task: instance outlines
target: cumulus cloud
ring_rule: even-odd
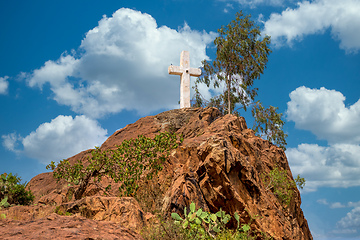
[[[141,114],[145,114],[158,109],[177,108],[179,96],[179,79],[168,75],[167,69],[170,64],[178,65],[181,51],[187,49],[190,53],[192,67],[200,67],[202,59],[208,59],[206,52],[206,47],[215,37],[215,33],[209,33],[192,30],[187,24],[176,30],[164,26],[158,27],[154,18],[147,14],[123,8],[117,11],[110,17],[105,16],[99,21],[98,26],[88,31],[80,46],[77,54],[64,53],[57,61],[48,61],[40,68],[35,70],[30,74],[25,74],[28,86],[42,88],[47,83],[53,93],[53,99],[60,104],[68,106],[75,112],[94,118],[98,118],[110,113],[115,113],[125,110],[135,110]]]
[[[337,222],[337,228],[344,229],[348,229],[350,233],[354,233],[357,232],[357,229],[360,229],[360,207],[357,207],[348,212],[346,216],[341,219],[341,220]]]
[[[360,145],[360,100],[347,108],[344,103],[345,97],[340,92],[323,88],[317,89],[312,89],[304,87],[300,87],[290,93],[290,101],[287,105],[287,120],[295,122],[296,128],[310,131],[319,138],[325,140],[330,144],[327,146],[320,146],[316,144],[308,144],[304,143],[294,148],[289,148],[286,152],[292,169],[295,174],[300,174],[307,179],[307,190],[314,190],[318,187],[324,186],[335,187],[341,187],[360,186]]]
[[[0,77],[0,94],[6,94],[8,90],[9,82],[6,80],[10,77],[6,76],[4,77]]]
[[[360,145],[350,145],[338,144],[325,147],[314,144],[301,144],[295,148],[289,148],[285,151],[292,170],[295,175],[299,174],[307,180],[305,190],[309,191],[313,191],[320,187],[343,187],[360,186],[360,178],[359,174],[360,170]]]
[[[343,237],[345,233],[346,234],[350,237],[355,237],[357,240],[360,236],[358,236],[352,235],[358,233],[358,230],[360,226],[360,202],[349,202],[345,203],[335,202],[330,202],[329,203],[327,199],[320,199],[316,201],[318,202],[317,203],[327,206],[331,209],[348,208],[353,208],[342,218],[336,224],[336,228],[331,231],[331,233],[336,235],[340,233]]]
[[[15,133],[10,133],[12,134],[4,135],[2,137],[3,142],[2,143],[4,147],[8,150],[12,151],[16,153],[19,151],[17,149],[18,141],[21,140],[21,136]]]
[[[357,30],[360,28],[360,16],[358,13],[360,10],[360,2],[357,0],[315,0],[313,1],[305,1],[299,2],[297,8],[292,9],[288,8],[280,14],[276,13],[272,13],[269,19],[265,22],[264,33],[272,37],[272,41],[275,45],[280,46],[287,44],[291,46],[294,41],[301,41],[304,36],[311,34],[323,34],[327,29],[331,29],[331,32],[334,38],[340,41],[340,48],[345,50],[348,52],[357,52],[360,47],[360,31]]]
[[[295,122],[295,127],[301,129],[308,130],[315,134],[318,138],[326,140],[331,143],[360,143],[360,129],[359,125],[360,119],[360,99],[355,103],[347,108],[345,105],[345,96],[340,92],[333,90],[328,90],[323,87],[319,89],[311,89],[303,86],[298,88],[289,94],[291,101],[287,103],[287,119]]]
[[[42,164],[47,164],[53,161],[58,161],[76,154],[81,151],[101,145],[106,140],[107,130],[101,128],[97,121],[90,119],[85,116],[77,116],[74,118],[71,116],[64,116],[60,115],[49,122],[41,124],[35,131],[31,132],[28,136],[24,137],[15,134],[11,134],[2,136],[3,144],[8,150],[25,155],[28,157],[39,160]],[[21,148],[17,147],[21,144]]]

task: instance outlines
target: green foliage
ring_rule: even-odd
[[[268,56],[271,51],[268,46],[270,43],[270,37],[266,36],[260,41],[261,32],[259,27],[250,19],[250,15],[244,16],[242,11],[236,14],[236,19],[226,26],[222,26],[218,31],[219,35],[213,42],[217,48],[216,59],[210,63],[205,60],[203,62],[203,74],[196,83],[204,83],[209,87],[212,81],[214,88],[219,88],[222,81],[226,83],[226,88],[221,95],[211,100],[231,115],[233,111],[236,103],[240,103],[245,109],[254,98],[257,94],[257,88],[252,88],[255,79],[259,79],[265,68],[268,60]],[[201,104],[201,99],[198,95],[196,99],[197,104]]]
[[[90,182],[91,177],[98,177],[97,181],[100,181],[102,176],[110,166],[111,162],[108,156],[108,151],[101,151],[97,146],[91,153],[91,157],[88,158],[88,164],[84,167],[84,163],[80,160],[73,164],[70,163],[69,160],[63,159],[56,167],[53,161],[45,168],[49,169],[54,170],[53,175],[57,180],[64,179],[70,184],[79,185],[79,188],[75,191],[74,195],[75,199],[80,199],[85,191]]]
[[[294,181],[288,178],[286,170],[280,170],[279,167],[276,167],[268,173],[263,175],[262,178],[267,190],[272,190],[273,192],[278,198],[284,206],[289,206],[290,203],[295,189],[297,184],[301,190],[305,184],[305,179],[300,177],[299,174],[295,181]]]
[[[59,163],[56,168],[53,162],[46,167],[49,169],[55,169],[53,175],[59,180],[64,179],[73,184],[80,185],[74,195],[76,199],[80,199],[86,188],[90,183],[90,179],[94,178],[94,184],[99,183],[104,175],[111,177],[116,182],[122,183],[119,189],[122,196],[134,196],[139,187],[139,180],[151,180],[158,172],[162,170],[163,165],[171,150],[177,148],[178,142],[182,143],[183,139],[175,134],[165,133],[157,134],[153,139],[140,135],[137,139],[124,140],[116,149],[112,150],[103,151],[99,148],[92,150],[92,156],[88,158],[88,164],[85,166],[79,159],[77,163],[71,165],[68,160],[64,160]],[[105,193],[111,188],[111,184],[104,189]]]
[[[0,217],[0,219],[6,219],[6,214],[1,214]]]
[[[10,204],[8,202],[8,196],[6,196],[1,200],[0,205],[0,207],[2,207],[6,208],[10,206]]]
[[[16,176],[11,173],[7,174],[5,173],[0,175],[0,208],[2,207],[6,208],[13,204],[18,205],[27,205],[31,204],[34,198],[34,197],[30,191],[25,190],[26,184],[26,183],[21,184],[21,178]]]
[[[251,229],[249,225],[245,224],[240,227],[240,216],[235,212],[234,217],[237,222],[237,229],[233,231],[227,228],[226,225],[230,221],[231,217],[230,215],[220,209],[217,213],[211,213],[204,211],[200,208],[197,211],[196,208],[195,203],[191,202],[189,212],[185,206],[184,211],[184,219],[177,213],[172,213],[171,216],[175,221],[174,223],[182,228],[187,231],[189,238],[186,239],[249,239],[253,239],[250,234]]]
[[[236,213],[234,213],[234,217],[237,222],[237,226],[235,230],[228,229],[226,225],[230,221],[231,217],[230,215],[221,210],[216,213],[210,213],[202,210],[201,208],[197,210],[195,204],[191,203],[189,207],[184,209],[184,217],[182,218],[179,214],[175,213],[170,214],[173,220],[172,222],[171,219],[165,220],[160,216],[157,216],[159,220],[155,220],[153,224],[149,227],[144,228],[141,233],[143,238],[146,240],[159,240],[157,239],[171,240],[175,239],[180,240],[214,240],[212,239],[221,240],[250,240],[259,239],[255,236],[262,235],[262,239],[271,239],[264,232],[251,231],[250,223],[253,219],[252,217],[248,224],[243,224],[240,228],[240,216]]]
[[[270,36],[265,36],[261,41],[260,34],[261,36],[260,28],[250,19],[250,15],[245,16],[241,11],[236,14],[236,19],[226,26],[221,27],[218,31],[220,36],[215,39],[214,43],[217,48],[216,59],[211,62],[203,61],[203,71],[202,76],[197,79],[194,86],[195,94],[195,101],[193,106],[198,107],[204,107],[206,106],[218,108],[222,114],[228,113],[240,116],[239,109],[244,108],[245,112],[249,106],[253,106],[252,111],[255,120],[253,130],[260,136],[265,138],[285,150],[286,143],[285,139],[287,136],[282,130],[284,123],[281,119],[282,114],[277,113],[277,108],[272,106],[266,109],[262,105],[259,101],[254,102],[258,89],[253,87],[254,80],[259,79],[265,68],[271,51],[269,48],[270,40]],[[198,89],[199,83],[205,83],[209,88],[211,84],[215,88],[222,87],[221,83],[225,83],[225,87],[223,93],[213,97],[208,101],[203,98]],[[240,105],[241,107],[235,108]]]
[[[294,180],[296,184],[299,188],[299,189],[303,189],[303,188],[305,185],[306,180],[304,178],[300,177],[299,173],[297,176],[298,177],[294,179]]]
[[[253,129],[257,135],[275,144],[285,150],[287,133],[286,135],[283,130],[284,121],[281,120],[282,114],[277,112],[277,107],[270,106],[269,108],[265,109],[259,101],[254,104],[252,110],[252,114],[255,120],[254,124]]]
[[[114,151],[112,157],[116,167],[111,166],[113,170],[109,175],[117,182],[123,182],[119,190],[124,193],[125,196],[133,196],[139,187],[138,183],[144,172],[145,180],[150,180],[155,176],[163,169],[163,165],[171,150],[177,148],[178,144],[177,142],[178,138],[176,134],[162,133],[155,136],[154,140],[143,136],[140,136],[136,139],[132,139],[128,141],[123,141],[121,145]],[[180,138],[180,142],[182,142],[183,138]]]
[[[73,165],[71,165],[69,161],[64,159],[56,166],[54,162],[53,161],[48,165],[45,167],[48,169],[55,170],[53,169],[58,168],[53,172],[53,176],[58,179],[62,178],[66,180],[68,182],[77,185],[79,184],[81,179],[85,177],[86,173],[87,172],[83,171],[84,167],[81,161],[79,160]]]

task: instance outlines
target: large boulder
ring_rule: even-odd
[[[168,215],[172,212],[183,213],[183,209],[192,202],[206,211],[216,212],[221,209],[231,214],[238,213],[241,217],[241,222],[249,224],[254,232],[262,233],[275,239],[293,239],[306,240],[312,238],[307,222],[300,207],[301,203],[300,193],[296,188],[290,203],[287,207],[279,199],[264,183],[263,176],[276,168],[286,171],[288,180],[293,180],[286,156],[282,149],[256,136],[252,130],[247,128],[244,118],[231,115],[222,116],[217,108],[187,108],[164,112],[155,116],[146,117],[117,131],[105,141],[101,148],[102,150],[113,149],[125,139],[135,138],[141,134],[151,138],[160,132],[168,131],[184,135],[184,141],[177,149],[173,150],[163,169],[159,174],[148,192],[149,198],[155,204],[149,204],[147,211],[161,210],[164,215]],[[98,209],[85,200],[74,202],[72,197],[75,187],[70,187],[63,181],[56,182],[52,177],[52,173],[44,173],[33,178],[27,187],[35,193],[36,200],[44,204],[49,204],[67,206],[77,206],[81,203],[86,205],[90,209]],[[112,202],[98,212],[99,220],[119,221],[118,212],[109,209],[119,209],[113,204],[119,204],[117,199]],[[114,183],[111,179],[103,178],[102,187],[112,184],[111,195],[116,196],[118,192],[118,184]],[[85,196],[103,196],[102,190],[94,185],[85,192]],[[90,150],[78,154],[68,160],[73,163],[78,160],[86,161],[90,154]],[[151,193],[152,189],[157,189],[156,195]],[[152,200],[150,196],[156,196]],[[136,198],[141,199],[138,194]]]

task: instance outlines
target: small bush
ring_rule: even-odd
[[[303,188],[305,184],[305,179],[300,177],[300,175],[298,175],[296,179],[292,180],[287,177],[287,173],[286,170],[280,170],[279,167],[276,167],[267,174],[262,175],[262,179],[266,187],[266,190],[271,190],[280,201],[280,202],[286,206],[289,206],[295,190],[297,185],[300,189],[304,189]]]
[[[166,239],[204,240],[216,239],[217,240],[251,240],[255,239],[256,231],[252,231],[249,224],[244,224],[240,227],[240,216],[235,212],[234,217],[237,222],[237,228],[233,231],[226,226],[232,217],[228,214],[220,209],[217,213],[210,213],[202,210],[201,208],[197,210],[195,204],[191,202],[189,209],[185,208],[184,211],[184,218],[180,217],[180,215],[176,213],[172,213],[171,215],[174,220],[173,223],[166,222],[166,224],[161,224],[163,231],[158,227],[157,235],[154,235],[150,238],[145,237],[145,239],[163,239],[162,236],[166,236]]]
[[[26,183],[21,184],[21,178],[16,176],[11,173],[8,174],[4,173],[5,174],[1,174],[0,179],[0,207],[8,207],[11,205],[29,205],[33,202],[34,198],[34,195],[29,191],[25,190],[26,184]]]

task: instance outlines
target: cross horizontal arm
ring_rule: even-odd
[[[202,76],[201,75],[201,69],[197,68],[190,68],[190,75],[196,77]]]
[[[168,67],[168,73],[171,75],[182,75],[184,73],[190,74],[190,76],[199,77],[201,74],[201,69],[195,68],[190,68],[190,70],[184,68],[180,66],[174,66],[172,65]]]
[[[182,75],[183,71],[182,67],[176,66],[171,65],[171,66],[168,67],[168,73],[171,75]]]

